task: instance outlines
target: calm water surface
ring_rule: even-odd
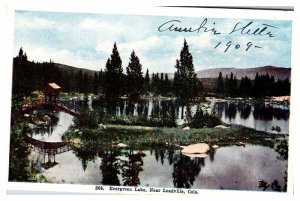
[[[289,134],[289,106],[287,105],[270,104],[264,103],[258,103],[254,104],[246,103],[221,102],[220,102],[212,104],[213,112],[220,116],[222,121],[226,123],[242,125],[256,130],[275,133],[279,132],[272,130],[272,126],[273,127],[279,126],[281,130],[280,133]]]
[[[287,162],[278,159],[278,153],[270,148],[257,145],[246,145],[246,147],[230,146],[226,147],[222,147],[210,153],[208,158],[192,158],[182,155],[180,150],[169,150],[166,148],[151,150],[135,151],[126,149],[111,151],[101,151],[92,156],[84,156],[92,160],[86,160],[80,157],[76,151],[69,151],[55,156],[57,165],[47,170],[43,170],[43,175],[53,182],[58,183],[87,184],[122,185],[161,187],[169,187],[207,189],[223,189],[246,190],[260,190],[257,186],[260,179],[271,182],[277,179],[282,186],[283,184]],[[31,158],[36,164],[42,163],[43,156],[36,153],[32,153]]]
[[[56,112],[52,112],[50,113],[58,118],[58,122],[57,122],[53,125],[49,126],[45,126],[33,129],[33,133],[32,137],[35,139],[47,142],[58,142],[62,141],[61,138],[62,136],[68,129],[73,122],[73,116],[65,112],[60,111]],[[47,112],[45,111],[39,111],[43,113]]]
[[[76,147],[69,151],[56,155],[54,160],[58,163],[48,169],[43,169],[44,155],[33,151],[30,156],[30,160],[42,173],[49,181],[56,183],[117,185],[132,186],[171,187],[182,188],[211,189],[257,190],[262,190],[257,187],[259,179],[271,182],[277,179],[282,186],[284,183],[285,172],[287,168],[287,161],[278,159],[279,154],[274,149],[258,145],[252,145],[248,144],[244,147],[240,146],[233,146],[221,147],[214,151],[210,151],[208,158],[192,158],[182,155],[180,150],[166,147],[156,148],[149,150],[115,149],[107,150],[103,150],[101,146],[88,150]],[[258,126],[260,121],[273,123],[263,123],[267,127],[260,126],[254,129],[265,128],[269,128],[269,125],[277,124],[288,130],[288,108],[277,106],[271,106],[240,105],[236,104],[230,106],[230,104],[215,104],[206,108],[221,116],[223,120],[238,124],[242,122],[250,127],[254,125]],[[61,137],[73,122],[73,116],[63,112],[57,112],[53,113],[58,117],[58,122],[53,126],[35,130],[33,138],[48,142],[61,141]],[[147,114],[151,114],[149,110],[144,109]],[[284,124],[278,124],[281,120]]]
[[[219,116],[223,122],[230,124],[235,124],[245,126],[256,130],[275,133],[282,133],[289,134],[289,105],[282,104],[268,103],[253,103],[237,102],[225,101],[223,102],[217,102],[207,103],[203,105],[202,109],[209,113],[213,113]],[[142,103],[136,104],[130,107],[125,100],[121,105],[122,106],[117,107],[115,111],[111,111],[113,115],[122,116],[130,115],[139,116],[147,116],[149,117],[157,115],[165,103],[166,104],[173,104],[177,118],[178,122],[184,122],[179,120],[185,119],[186,113],[186,107],[181,107],[175,99],[169,99],[165,100],[147,100]],[[94,101],[92,103],[93,109],[99,107],[100,102]],[[197,106],[193,105],[191,108],[192,113],[196,113]],[[279,132],[271,129],[276,126],[280,127],[281,131]],[[101,108],[106,112],[107,112],[105,108]]]

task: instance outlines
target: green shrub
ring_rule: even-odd
[[[92,128],[97,128],[100,123],[102,123],[102,122],[104,118],[104,114],[103,112],[99,110],[93,111],[88,110],[84,110],[75,118],[74,123],[75,127]]]
[[[203,112],[200,105],[198,105],[197,108],[197,110],[195,114],[192,118],[190,125],[190,126],[194,128],[213,127],[222,123],[219,117],[215,116],[216,115],[211,115],[206,112]]]

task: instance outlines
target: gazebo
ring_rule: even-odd
[[[58,100],[59,92],[61,91],[61,87],[59,86],[55,83],[47,83],[45,87],[44,86],[45,101],[48,102],[56,102]]]

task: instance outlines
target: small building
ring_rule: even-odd
[[[45,101],[48,102],[56,102],[58,100],[59,94],[61,90],[61,87],[59,86],[55,83],[47,83],[45,87],[44,86]]]

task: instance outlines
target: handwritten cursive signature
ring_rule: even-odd
[[[158,29],[159,32],[163,32],[167,31],[174,32],[185,32],[190,33],[194,32],[198,33],[201,32],[208,33],[206,32],[211,32],[214,34],[212,35],[217,35],[222,34],[213,27],[209,27],[206,25],[208,20],[205,18],[198,27],[193,27],[191,26],[187,27],[185,26],[181,26],[182,22],[179,20],[171,20],[164,23],[159,26]],[[215,25],[215,23],[212,24]]]
[[[241,22],[236,23],[234,27],[230,33],[228,34],[238,33],[242,35],[246,35],[261,36],[275,37],[276,36],[272,33],[272,29],[277,29],[278,27],[267,24],[262,24],[262,26],[260,27],[254,27],[253,29],[253,21],[252,21],[245,25],[244,24],[243,26]]]

